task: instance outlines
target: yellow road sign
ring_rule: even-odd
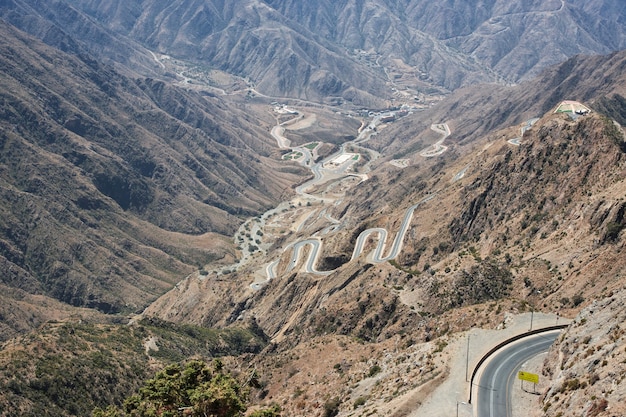
[[[537,384],[539,381],[539,376],[540,375],[527,372],[519,371],[518,376],[519,379]]]

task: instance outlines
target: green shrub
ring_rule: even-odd
[[[374,366],[370,367],[368,374],[368,377],[372,377],[376,375],[381,372],[382,368],[378,365],[372,365]]]
[[[275,404],[273,404],[270,408],[259,410],[256,411],[250,414],[249,413],[249,417],[281,417],[280,413],[281,409],[279,405]]]
[[[368,398],[364,396],[361,396],[357,398],[354,403],[353,408],[356,409],[361,406],[365,405],[365,402],[366,404]]]
[[[579,389],[581,386],[581,384],[577,377],[572,379],[569,379],[565,381],[559,390],[559,392],[564,393],[562,392],[573,391]]]
[[[618,238],[620,233],[624,227],[621,223],[612,221],[607,224],[606,230],[605,237],[604,241],[608,241],[613,242],[617,241]]]
[[[584,302],[584,297],[581,295],[583,294],[577,294],[572,298],[572,302],[575,308],[576,307],[580,305],[580,304]]]
[[[334,417],[338,415],[339,411],[340,399],[338,398],[333,398],[325,402],[324,407],[324,411],[323,416],[326,417]]]
[[[157,415],[173,417],[179,415],[179,410],[185,410],[187,415],[194,417],[209,415],[219,417],[233,417],[241,415],[245,411],[248,392],[235,378],[225,372],[221,361],[215,360],[211,367],[202,361],[194,360],[182,366],[176,364],[168,366],[147,381],[138,393],[127,398],[124,402],[124,410],[117,410],[109,405],[105,410],[98,408],[94,410],[93,415],[99,417],[127,416],[140,417]]]

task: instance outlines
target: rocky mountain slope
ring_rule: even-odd
[[[566,317],[575,315],[581,307],[619,291],[624,285],[623,243],[626,148],[624,130],[609,117],[595,113],[574,119],[552,108],[521,136],[520,145],[507,141],[519,135],[522,124],[503,128],[464,144],[460,141],[438,159],[423,158],[402,170],[381,159],[368,180],[351,189],[349,199],[341,199],[329,212],[343,227],[322,237],[323,250],[318,262],[318,270],[332,270],[328,276],[288,270],[291,254],[285,245],[298,239],[297,234],[275,247],[279,251],[228,276],[189,277],[179,287],[153,304],[145,313],[176,321],[192,321],[211,326],[225,326],[239,319],[254,318],[277,346],[257,359],[268,368],[280,357],[312,354],[316,344],[342,343],[344,336],[371,343],[371,357],[388,354],[392,340],[397,354],[413,344],[434,341],[430,349],[447,344],[445,336],[475,326],[496,327],[509,314],[532,310],[555,312]],[[400,255],[395,261],[373,264],[364,256],[349,262],[357,234],[368,228],[381,227],[395,234],[408,207],[430,194],[431,199],[417,207]],[[592,93],[596,103],[621,102],[621,95],[602,96],[603,92],[624,91],[624,53],[603,58],[601,66],[618,70],[605,72],[606,78],[588,77],[575,91]],[[343,414],[348,415],[355,400],[339,370],[334,386],[294,403],[287,398],[294,395],[276,384],[269,395],[284,402],[290,413],[314,413],[320,397],[336,394]],[[543,75],[544,84],[527,83],[519,87],[530,96],[540,95],[533,87],[560,90],[575,83],[558,68]],[[431,387],[426,382],[448,371],[445,365],[429,363],[432,368],[403,393],[395,408]],[[498,111],[508,115],[509,89],[500,100],[492,93],[482,112],[459,112],[459,118],[465,121]],[[266,272],[262,265],[273,257],[280,257],[276,277],[259,291],[250,290],[251,277]],[[372,387],[364,391],[374,408],[383,395]],[[600,63],[593,57],[589,63],[580,58],[564,66],[573,69]],[[380,131],[376,141],[394,137],[398,129],[393,126]],[[315,380],[331,370],[319,366],[319,374],[307,367],[307,375]],[[414,119],[434,120],[429,112],[415,114]],[[446,99],[440,106],[455,109],[463,103],[450,104]],[[322,231],[324,224],[310,223],[311,231]],[[365,250],[373,250],[377,238],[370,238]],[[454,110],[449,112],[450,125],[456,126]],[[344,346],[349,357],[360,349]],[[287,368],[280,375],[286,382],[291,379]],[[398,130],[408,123],[400,120]]]
[[[174,284],[180,277],[209,262],[234,255],[234,247],[221,236],[232,235],[241,222],[241,216],[250,216],[277,203],[285,192],[302,174],[296,169],[290,173],[275,165],[273,149],[259,120],[208,96],[181,90],[154,79],[130,79],[86,56],[72,56],[50,48],[2,22],[2,48],[0,54],[1,114],[0,128],[2,213],[0,238],[3,269],[2,284],[30,294],[47,295],[74,306],[86,306],[110,313],[137,310]]]
[[[0,359],[8,370],[30,363],[25,378],[0,377],[0,401],[20,413],[19,403],[72,415],[109,401],[118,405],[144,372],[158,351],[176,361],[190,355],[241,354],[241,350],[216,349],[203,330],[213,327],[228,329],[215,342],[222,347],[251,336],[253,356],[233,360],[241,366],[254,366],[262,378],[256,403],[279,403],[287,415],[408,415],[450,374],[448,346],[471,327],[502,328],[518,313],[538,310],[571,318],[589,304],[600,317],[619,317],[623,280],[624,215],[626,55],[576,56],[517,86],[475,83],[491,80],[518,82],[552,62],[582,52],[606,52],[623,46],[623,6],[618,2],[484,2],[472,9],[463,2],[391,2],[380,0],[307,3],[286,1],[121,2],[12,0],[0,3],[0,266],[0,337],[5,340],[38,328],[48,320],[72,321],[77,327],[47,323],[42,329],[2,344]],[[549,365],[544,373],[555,381],[543,397],[545,412],[555,416],[571,407],[604,416],[621,400],[620,354],[580,350],[597,340],[584,311],[554,349],[563,370]],[[81,405],[64,399],[46,377],[76,364],[92,364],[95,376],[123,387]],[[379,263],[371,252],[384,238],[383,229],[390,239],[406,229],[397,257]],[[327,161],[325,175],[292,161],[308,153],[316,161],[340,149],[342,162]],[[583,101],[593,112],[578,117],[552,111],[564,98]],[[126,327],[130,315],[147,306],[145,327]],[[316,244],[304,243],[297,257],[297,242],[317,241],[321,248],[312,269],[305,259]],[[583,365],[608,379],[613,388],[582,376]],[[181,353],[172,347],[172,340],[196,346]],[[607,327],[608,337],[620,341],[620,331]],[[52,353],[49,361],[34,362],[40,353]],[[230,328],[247,328],[229,340]],[[351,259],[358,242],[364,251]],[[91,323],[124,323],[110,328]],[[102,331],[112,337],[91,338]]]
[[[624,285],[620,289],[610,292],[605,298],[596,300],[580,312],[575,321],[552,349],[545,363],[544,372],[552,381],[552,386],[543,394],[542,403],[545,416],[554,416],[565,411],[591,417],[599,416],[622,415],[626,412],[626,388],[624,381],[626,374],[626,355],[623,325],[626,315]]]

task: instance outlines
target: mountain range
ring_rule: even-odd
[[[623,308],[623,253],[626,97],[626,5],[619,1],[499,1],[348,0],[309,2],[286,0],[69,1],[9,0],[0,2],[0,288],[0,364],[14,370],[18,359],[46,352],[20,379],[2,372],[0,402],[14,410],[0,415],[36,414],[46,409],[65,415],[82,415],[95,406],[120,405],[125,395],[158,366],[190,356],[232,355],[234,367],[252,366],[264,375],[255,403],[280,403],[285,415],[407,415],[408,404],[429,394],[448,377],[452,352],[445,347],[472,327],[501,328],[509,318],[531,310],[554,313],[575,323],[551,352],[552,363],[544,369],[553,382],[542,398],[545,415],[555,415],[575,405],[592,413],[620,412],[622,356],[584,352],[591,339],[599,352],[605,339],[576,314],[618,317]],[[118,377],[113,393],[63,405],[49,385],[49,373],[68,366],[81,345],[93,379]],[[591,379],[574,389],[571,380],[587,378],[575,357],[609,360],[615,376],[594,365],[594,374],[614,381],[615,389]],[[381,263],[372,252],[388,232],[385,253],[391,253],[391,238],[402,236],[399,253]],[[582,102],[590,112],[554,112],[563,100]],[[624,336],[613,326],[607,332],[617,347]],[[412,383],[397,382],[405,367]]]
[[[278,97],[294,97],[332,103],[345,100],[358,106],[375,107],[390,97],[389,80],[406,80],[404,88],[413,92],[449,91],[465,85],[496,80],[515,82],[537,75],[540,70],[577,54],[608,53],[625,47],[624,23],[625,7],[613,1],[588,1],[508,2],[504,1],[435,3],[424,1],[392,2],[381,0],[303,3],[290,1],[239,0],[227,3],[216,1],[179,1],[167,4],[156,1],[126,2],[120,1],[102,2],[83,0],[69,3],[64,1],[42,2],[10,0],[0,10],[5,20],[60,48],[82,47],[96,55],[138,69],[143,73],[161,72],[146,48],[155,53],[169,55],[245,77],[262,93]]]

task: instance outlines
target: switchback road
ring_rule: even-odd
[[[432,124],[430,129],[442,135],[442,139],[437,142],[431,146],[420,152],[420,156],[425,157],[432,157],[440,155],[446,151],[449,148],[443,145],[443,143],[445,140],[451,133],[450,129],[446,123],[440,124]]]

